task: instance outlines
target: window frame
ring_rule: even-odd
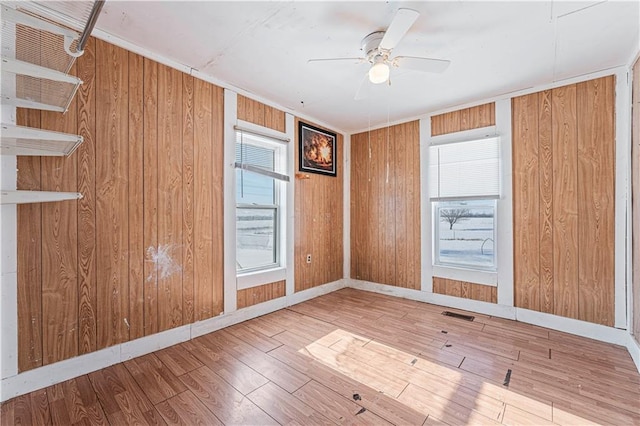
[[[494,198],[477,198],[472,200],[466,199],[432,201],[432,223],[433,227],[432,266],[436,268],[450,268],[494,274],[497,272],[498,258],[497,242],[498,232],[498,200]],[[481,201],[487,204],[479,207],[493,209],[493,227],[492,231],[493,251],[493,261],[491,266],[485,267],[468,263],[456,262],[448,262],[440,260],[440,225],[441,221],[440,212],[441,208],[456,208],[456,204],[450,203],[459,203],[458,207],[469,208],[463,204],[468,201]],[[444,205],[449,203],[449,207]]]
[[[282,197],[286,196],[285,181],[270,174],[280,175],[280,171],[286,169],[286,160],[288,145],[277,139],[268,135],[246,130],[236,129],[235,134],[236,140],[235,145],[237,150],[238,143],[238,137],[243,138],[245,133],[250,136],[248,141],[242,141],[242,143],[269,149],[274,152],[274,168],[273,173],[269,174],[256,173],[236,166],[234,173],[250,173],[256,176],[262,176],[266,179],[271,179],[274,185],[273,192],[273,204],[240,203],[237,196],[240,183],[236,175],[236,180],[234,189],[235,209],[236,214],[235,219],[236,273],[236,277],[242,277],[253,276],[285,267],[285,260],[282,256],[282,240],[286,237],[282,231],[286,228],[281,211],[286,202]],[[238,251],[238,226],[237,213],[239,209],[258,209],[274,211],[274,221],[273,236],[274,246],[273,250],[274,262],[260,266],[238,269],[237,255]]]

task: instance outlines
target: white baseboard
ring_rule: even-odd
[[[298,292],[291,295],[287,297],[287,306],[291,306],[312,299],[316,297],[336,291],[346,287],[347,285],[347,280],[341,279],[336,281],[329,283],[316,287]]]
[[[115,364],[121,361],[120,355],[121,349],[121,345],[117,345],[88,354],[65,360],[2,379],[1,386],[0,403],[15,397],[86,374]]]
[[[510,319],[515,319],[515,308],[509,306],[499,305],[492,303],[444,295],[416,290],[386,285],[366,281],[350,279],[348,287],[414,300],[469,311]]]
[[[213,318],[161,332],[90,353],[7,377],[0,382],[0,402],[85,374],[143,355],[183,342],[202,335],[290,306],[345,287],[345,280],[339,280],[333,282],[249,307]]]
[[[640,372],[640,343],[630,334],[628,334],[628,340],[626,346],[639,372]]]
[[[622,346],[626,346],[628,332],[624,330],[570,318],[563,317],[551,314],[539,312],[521,308],[516,308],[517,321],[519,321],[576,335]]]
[[[140,356],[186,341],[190,339],[190,325],[185,325],[140,338],[131,341],[125,342],[120,345],[120,360],[125,361]]]

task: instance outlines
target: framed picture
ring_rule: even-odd
[[[299,138],[299,171],[304,172],[315,173],[332,176],[337,176],[337,142],[336,133],[324,130],[300,121],[298,130]]]

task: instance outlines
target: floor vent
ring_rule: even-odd
[[[456,318],[461,319],[468,321],[473,321],[475,317],[473,316],[460,314],[448,311],[443,311],[442,314],[443,315]]]

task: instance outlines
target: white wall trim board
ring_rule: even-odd
[[[346,287],[346,280],[342,279],[336,281],[301,291],[297,292],[290,296],[287,296],[286,306],[291,306],[317,297],[326,294],[339,290]]]
[[[296,172],[295,167],[295,147],[297,142],[295,138],[296,131],[295,126],[295,117],[289,113],[285,113],[285,127],[286,135],[290,140],[287,149],[287,164],[286,173],[292,178],[286,185],[286,197],[285,205],[283,210],[286,215],[285,243],[281,248],[281,254],[286,253],[285,265],[286,271],[286,276],[285,293],[287,296],[293,294],[295,290],[295,259],[294,255],[295,243],[295,190],[296,180],[294,177]]]
[[[4,378],[17,374],[18,368],[18,307],[17,284],[17,206],[13,204],[0,205],[0,334],[0,377]],[[15,190],[17,183],[17,157],[13,155],[1,155],[0,160],[0,179],[2,190]],[[2,119],[9,124],[15,124],[16,112],[15,107],[2,105]]]
[[[627,349],[635,364],[640,373],[640,345],[631,334],[628,334],[628,340],[626,345]]]
[[[628,333],[624,330],[593,323],[583,321],[530,310],[522,308],[516,308],[516,320],[527,323],[563,332],[618,345],[626,346]]]
[[[631,172],[631,86],[628,81],[628,70],[616,72],[615,95],[615,212],[614,225],[615,229],[614,242],[614,275],[615,279],[614,296],[614,327],[627,329],[627,265],[632,263],[631,254],[628,249],[631,238],[631,228],[627,224],[629,220],[628,216],[631,209],[631,191],[630,186]]]
[[[350,230],[351,232],[350,209],[351,168],[351,142],[350,135],[343,135],[343,278],[349,279],[351,275],[351,257],[350,255],[351,247]]]
[[[343,130],[336,129],[335,127],[293,109],[275,103],[258,95],[233,85],[174,60],[158,54],[99,29],[95,28],[91,35],[97,38],[162,64],[191,75],[194,77],[213,84],[222,88],[227,89],[267,105],[292,114],[300,118],[313,122],[318,125],[335,130],[339,133],[348,133]]]
[[[0,395],[0,403],[15,397],[55,384],[113,365],[121,361],[120,354],[121,346],[117,345],[84,355],[55,363],[2,379]]]
[[[431,138],[431,117],[421,118],[419,124],[420,150],[420,164],[426,166],[420,167],[420,189],[420,208],[421,230],[421,291],[431,293],[433,292],[433,268],[432,239],[433,227],[431,218],[432,214],[432,206],[429,197],[429,170],[427,166],[429,163],[429,146]]]
[[[237,290],[241,290],[256,287],[267,284],[288,279],[288,275],[287,268],[283,267],[274,268],[274,269],[258,271],[242,275],[238,275],[236,279],[237,286]]]
[[[157,333],[120,344],[120,357],[121,361],[129,360],[136,357],[141,356],[191,339],[191,325],[189,324],[183,326],[174,328]]]
[[[191,338],[195,338],[224,328],[238,323],[282,309],[287,307],[286,297],[282,297],[244,308],[232,312],[191,324]]]
[[[496,216],[498,224],[497,235],[497,248],[496,252],[497,260],[497,301],[499,305],[514,306],[514,284],[513,269],[514,265],[513,230],[512,169],[512,134],[511,99],[496,100],[495,107],[496,131],[500,136],[501,175],[501,197],[498,201]]]
[[[237,123],[237,94],[230,90],[224,89],[224,117],[223,178],[224,186],[232,189],[223,191],[223,251],[224,255],[223,280],[223,289],[224,299],[223,312],[227,314],[233,312],[237,309],[236,248],[236,240],[235,235],[236,223],[235,176],[235,132],[234,127]]]

